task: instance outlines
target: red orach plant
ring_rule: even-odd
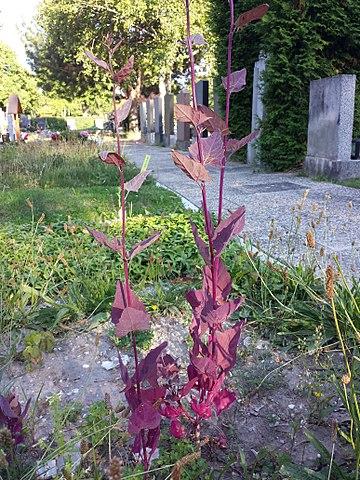
[[[268,5],[262,5],[242,15],[235,21],[233,0],[229,0],[230,10],[230,29],[228,37],[228,56],[227,75],[221,80],[226,92],[226,107],[225,120],[209,108],[198,104],[196,97],[193,46],[206,43],[201,35],[191,35],[190,14],[190,0],[185,0],[187,24],[187,35],[186,42],[189,56],[192,96],[192,106],[176,104],[175,113],[177,121],[191,123],[195,133],[195,142],[189,149],[189,156],[176,151],[172,152],[173,161],[185,174],[198,184],[201,192],[206,241],[200,236],[196,226],[192,224],[193,235],[200,254],[204,261],[202,288],[188,292],[187,299],[192,308],[192,318],[190,332],[193,342],[190,352],[190,362],[187,368],[188,382],[181,388],[176,386],[177,374],[177,366],[169,360],[161,367],[167,369],[169,380],[168,391],[162,413],[170,419],[170,431],[177,439],[187,435],[185,425],[190,424],[197,440],[200,441],[200,425],[204,419],[210,419],[214,413],[218,415],[229,407],[236,399],[235,394],[224,386],[225,379],[236,362],[237,345],[245,322],[241,320],[230,326],[226,324],[243,303],[243,298],[230,298],[232,287],[231,278],[221,258],[222,253],[229,242],[242,231],[245,221],[245,210],[242,206],[223,220],[223,196],[225,167],[229,157],[256,137],[259,132],[254,132],[240,140],[229,138],[230,129],[229,124],[230,98],[232,93],[241,91],[246,86],[246,69],[232,72],[232,47],[235,31],[252,21],[260,19],[268,9]],[[208,208],[207,189],[206,185],[210,180],[208,165],[219,166],[220,174],[217,223],[213,225],[212,218]],[[202,134],[205,129],[211,134],[208,138],[203,138]],[[185,397],[189,397],[189,402],[184,402]],[[173,372],[168,371],[171,364]]]
[[[112,36],[108,34],[104,43],[108,53],[108,61],[101,60],[88,51],[84,53],[109,75],[113,83],[112,98],[115,122],[116,140],[116,152],[105,151],[100,153],[100,158],[104,163],[115,165],[119,174],[121,198],[121,232],[119,238],[108,238],[104,233],[89,229],[90,233],[96,241],[121,255],[124,271],[124,279],[117,281],[115,297],[112,307],[111,317],[117,337],[131,336],[135,367],[135,371],[132,376],[123,364],[119,353],[120,371],[125,387],[125,394],[131,412],[128,429],[130,434],[134,436],[133,451],[141,460],[146,472],[149,468],[151,459],[157,447],[160,435],[160,419],[159,406],[165,395],[165,388],[160,386],[158,380],[160,372],[158,368],[158,359],[166,346],[166,342],[149,352],[145,358],[140,361],[136,341],[135,332],[149,329],[150,317],[147,312],[144,305],[131,288],[129,272],[129,265],[132,259],[156,241],[160,237],[160,232],[155,232],[151,237],[136,244],[129,251],[126,247],[126,198],[127,192],[139,190],[150,171],[141,172],[129,181],[125,182],[124,170],[125,160],[122,155],[119,125],[128,117],[132,103],[131,99],[126,100],[118,109],[116,103],[116,88],[129,78],[132,72],[134,61],[132,56],[121,69],[115,69],[113,58],[122,42],[115,42]]]

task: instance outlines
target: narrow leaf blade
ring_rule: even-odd
[[[104,61],[95,56],[93,53],[87,50],[85,50],[85,55],[92,61],[97,65],[107,71],[111,70],[110,69],[108,64]]]
[[[141,172],[124,184],[125,189],[129,192],[138,192],[141,187],[150,173],[150,170],[146,170]]]
[[[269,9],[269,5],[267,4],[262,4],[244,13],[239,16],[235,23],[235,28],[240,29],[244,27],[250,23],[254,21],[259,20],[266,14]]]
[[[148,238],[138,243],[130,250],[129,255],[129,260],[133,259],[134,257],[143,251],[157,241],[161,235],[161,232],[156,232],[155,234]]]

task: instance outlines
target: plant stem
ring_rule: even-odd
[[[225,118],[226,128],[229,129],[230,103],[230,98],[231,94],[230,89],[230,78],[232,67],[232,52],[233,40],[235,28],[234,0],[229,0],[230,12],[230,28],[228,36],[227,59],[227,69],[226,92],[226,111]],[[224,179],[225,175],[226,155],[226,147],[228,135],[224,135],[224,155],[222,160],[220,172],[219,193],[218,223],[221,222],[223,206],[223,199]]]
[[[121,201],[121,241],[122,249],[121,253],[124,267],[124,273],[126,296],[126,302],[129,307],[131,301],[131,294],[129,272],[129,266],[128,257],[126,249],[126,208],[125,189],[124,166],[118,168],[120,179]],[[139,362],[137,350],[136,338],[134,332],[131,332],[131,338],[134,357],[135,369],[136,387],[139,406],[142,403],[141,388],[139,373]],[[114,84],[112,94],[112,98],[114,115],[117,150],[118,155],[121,156],[121,145],[119,128],[116,111],[116,87]],[[143,462],[145,471],[148,470],[149,465],[146,448],[144,431],[142,429],[141,434],[141,441],[143,453]]]

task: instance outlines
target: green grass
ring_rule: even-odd
[[[358,189],[360,189],[360,178],[353,178],[355,179],[350,179],[338,182],[339,184],[350,187]]]

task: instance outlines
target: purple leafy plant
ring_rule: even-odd
[[[137,347],[135,333],[141,331],[149,329],[150,323],[150,317],[146,310],[144,305],[131,288],[129,270],[129,266],[132,259],[151,245],[159,238],[161,232],[156,232],[150,237],[132,246],[128,251],[126,247],[126,197],[128,192],[138,192],[150,172],[146,171],[140,173],[126,183],[124,174],[125,160],[121,152],[121,143],[119,131],[119,126],[128,116],[131,108],[132,100],[128,99],[118,108],[116,102],[116,88],[128,79],[132,72],[134,64],[134,57],[130,58],[122,68],[114,69],[114,56],[122,42],[115,42],[112,36],[108,34],[104,43],[108,53],[108,61],[97,58],[91,52],[85,51],[86,55],[112,79],[113,84],[112,97],[116,136],[116,152],[105,151],[100,153],[100,159],[105,163],[115,165],[119,174],[121,198],[121,230],[119,238],[109,238],[103,233],[89,228],[89,232],[98,243],[118,253],[121,257],[124,270],[124,279],[117,281],[115,296],[112,307],[111,315],[117,337],[131,336],[135,367],[133,376],[122,362],[120,353],[119,355],[120,373],[125,386],[125,395],[129,405],[130,411],[128,430],[134,438],[133,451],[136,456],[141,459],[145,473],[149,468],[150,462],[159,442],[161,417],[160,410],[160,405],[166,393],[166,388],[159,385],[159,378],[160,372],[158,365],[162,354],[167,344],[163,343],[149,352],[145,358],[140,361]]]
[[[177,105],[174,111],[177,121],[191,123],[195,133],[195,142],[189,149],[189,156],[173,150],[172,155],[174,163],[189,177],[198,184],[201,191],[206,241],[201,237],[195,225],[192,224],[193,235],[200,254],[204,262],[202,288],[187,293],[187,299],[192,309],[192,321],[190,327],[190,334],[193,342],[189,354],[190,360],[187,370],[187,383],[180,388],[179,382],[178,367],[169,355],[161,358],[162,376],[167,379],[166,386],[167,390],[166,399],[162,407],[162,414],[170,420],[170,433],[180,439],[188,434],[186,425],[190,424],[196,439],[200,441],[200,428],[202,421],[219,414],[230,407],[236,398],[235,394],[224,386],[227,375],[235,365],[238,342],[245,323],[242,319],[230,326],[229,320],[244,302],[243,297],[231,299],[232,280],[221,258],[223,252],[228,243],[243,230],[245,222],[245,210],[242,206],[223,219],[223,197],[225,168],[228,157],[257,137],[257,131],[240,140],[229,138],[230,129],[229,125],[230,99],[232,93],[241,91],[246,86],[246,69],[232,72],[232,48],[235,31],[243,27],[250,22],[259,19],[266,13],[268,6],[264,5],[243,14],[235,23],[234,0],[229,0],[230,10],[230,28],[228,36],[227,63],[227,75],[221,80],[226,92],[226,110],[224,119],[207,107],[198,104],[196,97],[193,46],[201,40],[201,45],[206,43],[203,37],[191,34],[190,13],[190,0],[185,0],[187,24],[187,34],[186,43],[189,56],[192,97],[192,105]],[[209,164],[220,168],[219,196],[216,226],[214,225],[208,207],[207,184],[211,179],[208,169]],[[202,133],[206,128],[210,134],[208,138],[203,138]]]
[[[21,405],[17,397],[13,392],[5,396],[0,394],[0,428],[6,427],[10,432],[15,446],[16,446],[24,442],[23,421],[27,414],[30,404],[30,400],[27,401],[24,408]]]

